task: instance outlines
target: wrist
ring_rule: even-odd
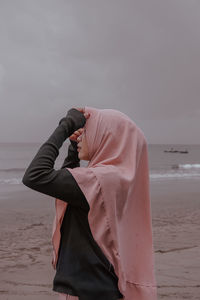
[[[68,132],[69,136],[73,134],[73,132],[79,129],[80,128],[84,127],[85,123],[86,123],[86,119],[83,113],[73,108],[68,111],[66,116],[62,118],[59,122],[59,125],[65,128]]]

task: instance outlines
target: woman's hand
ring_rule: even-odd
[[[85,108],[83,107],[84,108],[76,107],[72,107],[78,110],[83,113],[86,119],[88,118],[90,114],[89,113],[85,113]]]
[[[75,141],[77,142],[77,138],[83,133],[84,128],[80,128],[74,132],[69,138],[70,140]],[[86,119],[88,119],[90,115],[89,113],[85,113],[85,109],[83,108],[81,108],[73,107],[83,113]]]
[[[84,129],[82,128],[81,128],[77,130],[69,137],[70,140],[75,141],[77,142],[77,138],[81,135]]]

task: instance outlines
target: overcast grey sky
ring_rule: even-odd
[[[144,132],[148,143],[171,144],[200,144],[200,0],[186,0],[70,0],[0,0],[0,99],[1,103],[0,116],[0,142],[41,142],[46,140],[56,127],[59,121],[71,107],[85,105],[100,108],[112,108],[120,110],[132,118]]]

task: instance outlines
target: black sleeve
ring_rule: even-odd
[[[54,169],[54,164],[59,152],[59,150],[65,140],[76,130],[83,127],[85,124],[86,120],[83,114],[79,111],[71,108],[69,116],[68,115],[60,121],[57,127],[48,139],[39,149],[37,153],[26,170],[22,180],[23,184],[32,189],[45,194],[69,203],[72,205],[88,209],[87,202],[83,201],[84,197],[80,197],[80,193],[84,196],[76,181],[70,172],[64,167],[76,167],[79,163],[76,151],[77,149],[72,148],[72,143],[69,147],[68,153],[70,156],[66,158],[61,169],[57,170]]]
[[[80,160],[78,156],[77,146],[77,142],[70,140],[70,145],[68,147],[68,154],[63,163],[61,168],[67,168],[65,167],[71,168],[80,167]]]

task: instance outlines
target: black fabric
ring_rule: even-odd
[[[59,152],[59,150],[65,140],[76,130],[84,126],[86,120],[83,114],[75,109],[68,110],[67,116],[61,119],[58,126],[46,142],[42,145],[26,170],[22,180],[23,184],[34,190],[62,200],[68,203],[67,207],[61,228],[61,239],[55,277],[53,281],[53,291],[79,296],[79,300],[116,300],[123,297],[118,288],[118,278],[115,273],[113,267],[103,253],[93,237],[88,222],[88,216],[89,206],[85,197],[71,173],[65,167],[72,168],[81,166],[75,141],[69,141],[71,142],[68,148],[68,154],[60,170],[54,170],[54,164]]]

